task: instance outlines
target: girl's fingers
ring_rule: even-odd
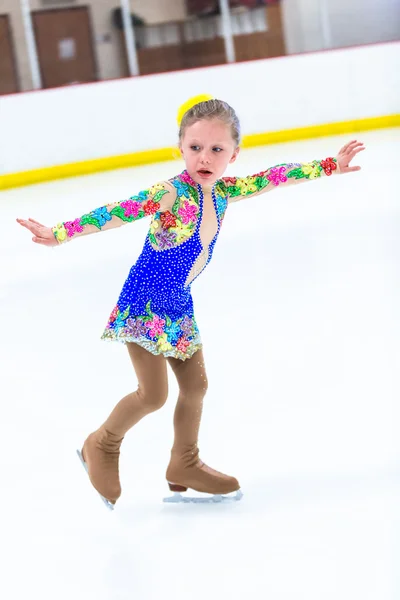
[[[350,144],[354,142],[355,141],[351,141],[347,143],[342,147],[341,151],[346,151]]]
[[[347,145],[347,151],[340,154],[340,160],[341,164],[345,163],[341,168],[342,172],[347,168],[350,163],[359,152],[365,150],[363,143],[355,142],[356,143],[351,143]],[[360,169],[355,169],[358,170]]]
[[[35,233],[34,228],[34,227],[38,227],[28,221],[24,220],[20,219],[22,220],[18,220],[18,223],[22,226],[26,228],[33,233]]]
[[[356,140],[353,140],[349,142],[343,146],[340,152],[341,152],[345,153],[350,146],[352,144],[356,142]]]
[[[33,223],[39,226],[44,227],[44,225],[31,218],[28,219],[28,220]]]
[[[352,140],[352,141],[348,143],[341,149],[339,154],[345,154],[352,151],[354,148],[363,146],[363,143],[359,142],[356,141],[358,140]]]
[[[33,222],[21,219],[17,219],[17,222],[34,234],[35,240],[39,239],[44,240],[51,240],[52,242],[53,237],[52,233],[44,226],[39,224],[35,224],[38,222]]]
[[[59,245],[55,238],[53,234],[51,229],[44,226],[39,223],[33,219],[28,220],[17,218],[16,221],[24,227],[34,234],[31,240],[35,243],[47,246],[54,246]]]
[[[31,218],[27,220],[23,219],[18,219],[17,217],[17,222],[34,233],[39,231],[41,227],[42,228],[45,229],[45,226]]]
[[[354,150],[363,146],[363,144],[361,143],[349,144],[344,152],[345,155],[351,154]]]
[[[354,150],[349,154],[348,159],[349,162],[360,152],[366,149],[364,148],[358,148]]]
[[[364,144],[360,142],[359,143],[353,144],[349,147],[349,151],[352,151],[356,149],[356,148],[360,148],[364,147]]]

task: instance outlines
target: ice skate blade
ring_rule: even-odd
[[[96,491],[106,506],[110,511],[114,511],[114,505],[108,500],[104,497],[96,490]],[[76,451],[81,462],[86,472],[87,474],[88,472],[88,468],[86,463],[83,458],[82,453],[78,450]]]
[[[224,503],[231,502],[240,501],[243,496],[242,490],[238,490],[235,496],[214,495],[207,497],[187,497],[183,496],[181,492],[174,492],[173,496],[169,497],[163,499],[163,502],[168,503]]]

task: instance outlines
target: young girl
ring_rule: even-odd
[[[239,121],[234,111],[226,102],[208,97],[196,97],[182,107],[179,119],[179,147],[186,166],[184,171],[167,181],[158,182],[128,199],[101,207],[72,221],[63,222],[50,229],[32,219],[16,221],[34,234],[33,242],[49,246],[69,242],[82,236],[120,226],[151,215],[151,222],[141,255],[130,271],[101,338],[125,343],[138,379],[138,389],[120,400],[102,426],[87,437],[79,454],[93,485],[111,510],[120,496],[119,465],[120,446],[126,433],[144,416],[162,407],[168,396],[167,360],[176,376],[179,386],[179,395],[174,416],[174,441],[166,477],[171,491],[182,492],[191,489],[212,495],[218,500],[237,490],[236,500],[241,496],[238,480],[208,467],[200,459],[197,445],[203,399],[207,390],[207,377],[200,335],[194,312],[191,290],[192,284],[210,262],[226,211],[230,204],[277,188],[336,174],[357,171],[362,167],[348,166],[357,153],[364,149],[363,144],[353,140],[345,145],[336,157],[309,163],[280,164],[254,175],[241,178],[223,176],[228,164],[235,161],[239,153],[240,133]]]

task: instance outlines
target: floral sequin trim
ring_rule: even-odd
[[[217,214],[221,224],[224,218],[228,205],[228,196],[227,187],[224,180],[218,180],[215,185],[215,197],[217,209]]]
[[[61,223],[56,225],[56,226],[52,228],[52,231],[56,239],[59,243],[64,243],[67,239],[67,231],[63,223]]]
[[[122,313],[117,305],[112,312],[102,338],[103,339],[137,343],[154,354],[162,354],[183,359],[188,358],[202,346],[199,331],[194,317],[185,316],[173,322],[167,314],[156,314],[151,309],[151,299],[146,306],[146,315],[130,316],[130,305]]]
[[[171,211],[159,212],[155,213],[152,221],[150,225],[148,237],[154,249],[159,250],[165,250],[179,245],[184,242],[192,236],[194,230],[200,214],[200,204],[198,186],[186,170],[178,176],[170,181],[177,191],[177,197]],[[226,187],[222,181],[217,181],[215,188],[215,195],[218,217],[221,223],[224,217],[228,204],[228,196]]]
[[[196,183],[192,179],[186,171],[170,181],[175,188],[177,196],[171,211],[167,211],[163,213],[156,212],[150,225],[148,237],[154,249],[159,250],[166,250],[182,243],[192,236],[194,230],[199,217],[200,211],[199,197]]]
[[[290,179],[315,179],[319,177],[323,174],[330,176],[337,168],[337,159],[330,157],[321,161],[313,161],[310,163],[299,163],[281,164],[261,172],[252,176],[242,178],[232,177],[224,177],[222,180],[226,187],[227,192],[231,197],[246,196],[261,191],[271,184],[276,187],[282,183],[286,183]]]
[[[126,200],[120,202],[115,205],[110,204],[96,209],[85,215],[72,221],[68,221],[60,224],[52,228],[53,233],[60,244],[71,238],[76,234],[82,233],[86,225],[92,225],[100,230],[115,217],[125,222],[131,222],[156,213],[160,208],[160,201],[164,194],[169,193],[161,184],[157,184],[146,190],[142,191],[138,194]],[[114,206],[110,211],[110,206]]]

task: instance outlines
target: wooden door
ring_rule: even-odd
[[[85,82],[97,81],[97,70],[94,55],[92,34],[89,11],[89,7],[77,7],[66,9],[38,11],[32,13],[43,87],[47,88]]]
[[[0,15],[0,94],[5,94],[18,92],[19,90],[17,73],[10,28],[10,24],[8,15]]]

